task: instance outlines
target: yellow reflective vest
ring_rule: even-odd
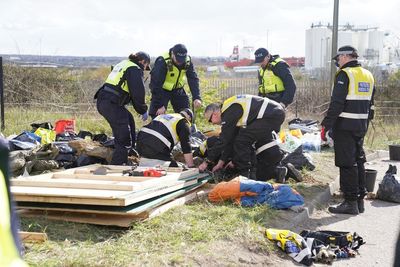
[[[0,266],[11,267],[18,267],[22,266],[27,267],[28,265],[21,259],[14,240],[12,233],[11,224],[10,205],[8,196],[8,192],[6,187],[5,178],[3,173],[0,169]]]
[[[186,82],[186,67],[182,69],[177,68],[173,63],[169,53],[168,52],[162,55],[167,67],[167,72],[164,83],[163,84],[163,89],[170,91],[177,88],[183,88]],[[186,56],[186,66],[189,66],[191,61],[190,62],[190,57]]]
[[[172,137],[173,141],[173,145],[176,145],[180,140],[176,129],[178,122],[185,119],[181,114],[177,113],[172,113],[174,114],[163,114],[158,116],[153,120],[161,122],[168,130]],[[156,137],[159,137],[160,140],[164,142],[168,147],[171,147],[171,144],[166,143],[163,139],[156,135]]]
[[[127,81],[124,75],[126,71],[129,67],[135,67],[139,69],[141,68],[136,64],[130,60],[127,59],[122,61],[116,65],[114,67],[110,74],[108,76],[105,82],[106,83],[119,87],[124,91],[128,93],[129,93],[129,90]]]
[[[259,74],[262,79],[260,84],[259,85],[259,92],[262,94],[267,94],[272,93],[281,92],[285,90],[283,83],[280,77],[276,76],[273,72],[272,69],[278,63],[282,61],[285,62],[280,58],[276,58],[275,60],[269,63],[272,67],[272,68],[268,68],[264,69],[262,68],[259,69]]]
[[[236,95],[231,97],[224,101],[224,102],[221,109],[221,113],[222,113],[226,110],[233,104],[238,104],[242,107],[243,111],[242,117],[241,117],[237,123],[237,127],[242,127],[246,126],[249,122],[249,116],[251,112],[255,112],[257,113],[257,117],[255,118],[259,119],[262,118],[264,114],[268,104],[271,100],[267,98],[263,98],[258,96],[244,94],[242,95]],[[252,107],[252,101],[256,101],[261,102],[260,107],[258,108]]]
[[[343,112],[339,116],[339,117],[352,120],[367,120],[369,115],[370,103],[372,97],[374,86],[374,80],[373,76],[371,72],[359,66],[357,67],[349,67],[342,69],[347,75],[349,79],[348,92],[346,98],[346,103]]]

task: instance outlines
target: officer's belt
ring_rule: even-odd
[[[156,137],[161,141],[169,148],[171,147],[171,142],[166,139],[168,138],[166,138],[162,135],[156,131],[148,128],[146,127],[144,127],[140,130],[142,131],[150,134]]]
[[[274,146],[278,145],[277,141],[275,140],[273,141],[268,143],[263,145],[264,146],[259,147],[256,151],[256,155],[257,155],[266,150]]]
[[[104,85],[102,89],[102,91],[108,92],[113,94],[119,97],[121,97],[121,96],[120,92],[113,88],[109,87],[106,85]]]

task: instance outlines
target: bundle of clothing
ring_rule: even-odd
[[[330,264],[337,259],[342,258],[356,257],[356,251],[365,243],[362,237],[356,233],[337,231],[311,231],[305,230],[298,234],[288,230],[276,229],[270,228],[266,230],[266,237],[272,241],[276,241],[278,246],[297,262],[309,266],[316,262]]]
[[[251,180],[241,176],[240,176],[228,182],[222,182],[216,185],[209,194],[208,197],[210,201],[215,203],[228,200],[232,200],[237,204],[247,207],[252,207],[258,204],[266,204],[276,209],[287,209],[296,206],[300,206],[304,204],[304,198],[296,191],[288,185],[277,184],[273,184],[266,182]]]

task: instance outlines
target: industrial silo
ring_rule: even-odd
[[[371,30],[370,32],[369,30],[368,55],[368,59],[372,61],[373,63],[378,64],[383,62],[383,44],[384,32],[379,30]]]

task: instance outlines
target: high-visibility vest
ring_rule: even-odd
[[[167,72],[163,86],[163,89],[170,91],[177,88],[183,88],[186,82],[186,67],[182,69],[177,68],[173,63],[170,55],[168,52],[162,55],[167,67]],[[186,57],[186,63],[185,61],[186,66],[189,66],[191,61],[189,56]]]
[[[269,228],[266,231],[266,235],[269,240],[273,241],[277,241],[279,247],[284,251],[285,251],[286,242],[290,241],[292,242],[299,248],[299,252],[295,253],[289,253],[289,257],[290,255],[295,261],[300,262],[305,258],[307,257],[311,257],[312,253],[311,252],[311,243],[307,243],[303,237],[298,234],[293,232],[289,230],[285,230]]]
[[[276,59],[269,63],[272,67],[272,68],[268,68],[264,69],[261,67],[259,70],[259,75],[261,76],[262,80],[260,85],[259,86],[259,92],[262,94],[281,92],[285,90],[284,85],[280,77],[276,76],[271,69],[274,68],[276,64],[280,62],[284,62],[285,61],[280,58],[276,58]]]
[[[125,77],[125,73],[128,68],[131,67],[135,67],[139,69],[141,68],[136,64],[130,60],[127,59],[122,61],[113,67],[113,69],[109,75],[108,76],[105,82],[106,83],[119,87],[124,91],[128,93],[129,93],[129,90],[127,81]]]
[[[149,128],[145,126],[140,130],[142,131],[153,135],[162,141],[167,147],[171,148],[175,145],[180,141],[176,128],[178,123],[182,120],[186,120],[185,119],[181,114],[177,113],[172,113],[174,114],[163,114],[156,117],[153,121],[157,121],[163,124],[168,130],[173,141],[173,144],[169,141],[167,136],[165,136],[158,131]]]
[[[236,125],[239,127],[247,126],[246,125],[251,122],[249,120],[249,116],[256,113],[258,115],[254,118],[258,119],[262,118],[264,114],[268,104],[271,100],[257,96],[244,94],[242,95],[236,95],[231,97],[224,101],[221,110],[221,114],[225,111],[233,104],[238,104],[242,107],[243,111],[242,117],[239,120]],[[252,106],[252,102],[260,102],[258,106],[253,105]]]
[[[349,79],[348,92],[346,98],[346,103],[344,109],[342,113],[340,113],[339,117],[350,120],[367,120],[369,115],[370,103],[372,97],[374,85],[374,79],[371,72],[359,66],[357,67],[349,67],[342,69],[347,75]]]
[[[10,205],[8,196],[8,192],[6,187],[5,178],[3,173],[0,169],[0,266],[21,267],[27,267],[28,265],[21,259],[14,240],[12,233],[11,224]]]

